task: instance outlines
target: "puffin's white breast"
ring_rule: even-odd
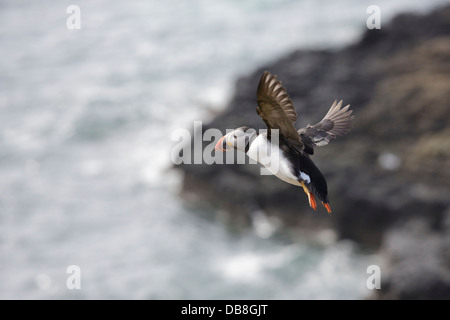
[[[267,134],[260,134],[251,144],[247,153],[250,158],[262,164],[272,173],[280,179],[288,183],[295,185],[300,185],[294,171],[293,165],[285,156],[282,150],[276,145],[271,143],[267,138]],[[303,172],[300,172],[300,178],[309,183],[311,178]]]

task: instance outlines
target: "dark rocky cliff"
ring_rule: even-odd
[[[256,114],[256,86],[263,71],[268,70],[279,76],[291,97],[299,115],[297,128],[318,122],[327,111],[334,99],[343,99],[345,104],[351,104],[356,116],[353,129],[348,136],[332,141],[329,146],[317,149],[313,159],[328,181],[332,213],[330,217],[322,207],[315,214],[308,206],[307,199],[302,190],[270,176],[260,176],[258,165],[187,165],[179,167],[185,172],[184,189],[187,194],[195,194],[197,200],[227,209],[236,221],[245,221],[253,210],[263,210],[270,216],[276,216],[286,224],[315,229],[325,226],[335,229],[340,239],[350,239],[363,246],[378,250],[389,262],[390,270],[376,298],[450,298],[450,35],[450,6],[425,15],[404,14],[396,17],[390,24],[380,30],[367,30],[359,42],[340,50],[296,51],[238,80],[235,95],[228,108],[207,126],[223,130],[246,125],[256,128],[264,128],[264,123]]]

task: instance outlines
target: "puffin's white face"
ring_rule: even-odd
[[[233,149],[241,150],[241,151],[245,152],[249,143],[257,136],[256,130],[246,127],[240,127],[230,132],[221,138],[215,146],[215,150],[222,151],[229,151]]]

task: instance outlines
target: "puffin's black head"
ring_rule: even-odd
[[[245,126],[243,126],[232,131],[227,134],[220,139],[219,140],[216,145],[215,148],[216,151],[229,151],[233,149],[233,148],[239,150],[246,152],[249,145],[257,135],[256,130]]]

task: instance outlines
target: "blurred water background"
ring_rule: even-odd
[[[234,233],[220,222],[185,205],[178,195],[181,176],[170,168],[171,133],[178,128],[192,129],[193,121],[208,121],[214,112],[223,109],[232,94],[235,79],[292,50],[300,48],[338,48],[357,40],[366,27],[368,5],[377,4],[382,8],[382,22],[403,11],[424,12],[446,1],[339,1],[255,1],[198,0],[190,1],[24,1],[2,0],[0,7],[0,299],[276,299],[356,299],[368,296],[366,267],[377,262],[377,257],[360,253],[351,242],[339,242],[326,246],[312,245],[306,241],[291,241],[262,232],[260,227]],[[77,264],[81,269],[81,290],[69,290],[66,286],[66,267]],[[67,6],[77,4],[81,10],[81,30],[69,30],[66,26]]]

